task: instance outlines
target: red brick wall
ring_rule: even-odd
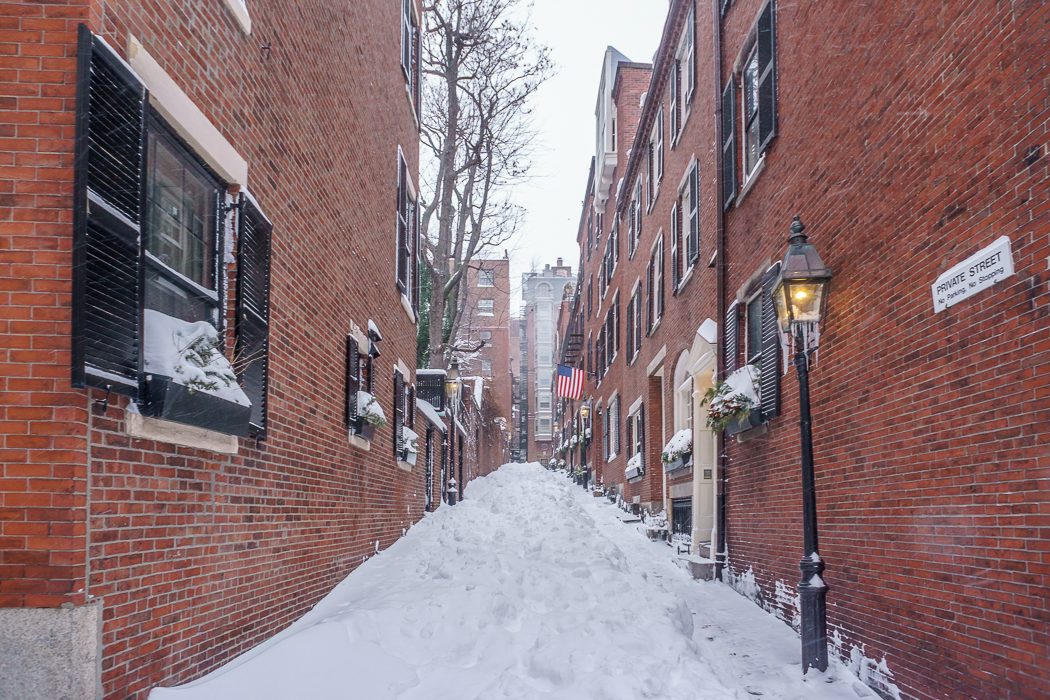
[[[857,644],[875,661],[884,658],[905,695],[922,698],[959,697],[1035,698],[1050,695],[1045,661],[1050,642],[1043,619],[1050,574],[1045,546],[1047,445],[1050,439],[1047,266],[1050,226],[1046,204],[1048,101],[1044,40],[1031,31],[1050,22],[1050,8],[1041,3],[960,3],[904,9],[887,3],[856,16],[845,2],[817,8],[783,2],[778,7],[779,133],[755,187],[727,220],[730,295],[763,259],[782,256],[791,215],[801,214],[813,241],[835,274],[818,364],[811,374],[821,552],[827,563],[830,632],[843,635],[842,652]],[[729,448],[729,551],[734,570],[753,569],[767,594],[778,580],[795,585],[801,546],[796,380],[790,375],[783,379],[783,412],[763,438]],[[937,275],[1002,235],[1012,238],[1017,275],[942,313],[934,314],[930,287]],[[734,4],[727,19],[723,68],[728,69],[761,5],[754,0]],[[814,46],[837,47],[833,61],[812,51]],[[1033,146],[1040,158],[1030,165],[1023,158]]]
[[[3,389],[0,395],[3,477],[0,481],[0,605],[54,605],[98,597],[104,601],[103,680],[107,697],[142,697],[151,685],[184,682],[214,668],[291,623],[360,563],[392,542],[422,515],[423,467],[406,472],[394,465],[390,429],[380,430],[369,453],[350,447],[343,424],[344,338],[350,324],[374,319],[385,336],[376,368],[376,393],[388,416],[392,415],[392,373],[396,359],[414,366],[415,331],[394,289],[394,197],[397,145],[403,146],[411,173],[416,170],[417,134],[400,68],[398,6],[377,0],[303,10],[293,3],[264,0],[250,3],[252,35],[244,35],[221,3],[115,1],[102,5],[39,3],[0,6],[0,319]],[[236,457],[130,438],[123,433],[126,401],[114,398],[106,415],[88,415],[89,402],[102,394],[71,389],[69,348],[72,161],[76,25],[90,14],[92,28],[122,53],[133,33],[249,162],[249,188],[274,223],[269,428],[265,442],[242,441]]]
[[[511,348],[510,339],[510,326],[511,320],[509,259],[475,260],[466,277],[467,293],[461,325],[461,334],[468,346],[475,347],[480,341],[480,331],[491,332],[491,339],[486,346],[473,353],[466,353],[461,361],[461,372],[483,376],[482,361],[490,362],[491,372],[485,378],[487,387],[491,388],[491,400],[495,405],[495,416],[504,416],[509,422],[511,415],[511,356],[518,351],[517,345]],[[478,302],[483,299],[491,299],[495,303],[493,316],[479,316],[478,311]],[[482,269],[494,275],[494,286],[483,287],[478,284]]]
[[[892,677],[872,677],[877,690],[896,682],[906,697],[1042,697],[1050,694],[1040,663],[1049,647],[1042,604],[1050,573],[1044,549],[1046,489],[1042,487],[1050,422],[1047,345],[1050,218],[1045,202],[1048,86],[1045,80],[1045,39],[1030,29],[1047,25],[1050,10],[1036,2],[1007,7],[970,3],[904,9],[889,3],[858,17],[845,2],[815,8],[781,2],[777,17],[779,131],[753,189],[726,216],[727,304],[751,276],[782,256],[792,215],[800,214],[835,276],[819,361],[812,374],[821,552],[828,563],[829,623],[837,652],[848,658],[854,644],[874,663],[885,657]],[[700,160],[700,253],[698,266],[677,297],[667,292],[667,310],[657,332],[643,340],[639,361],[625,369],[622,354],[592,394],[606,398],[619,390],[624,411],[646,386],[645,369],[662,350],[669,435],[674,364],[705,317],[720,321],[716,268],[706,266],[716,251],[718,139],[715,120],[719,91],[711,3],[697,3],[697,86],[692,109],[676,146],[665,145],[665,175],[653,212],[644,217],[639,253],[647,253],[661,226],[666,236],[674,191],[694,154]],[[792,373],[782,379],[782,414],[764,428],[727,442],[728,544],[732,576],[753,570],[767,606],[789,621],[794,613],[776,600],[778,582],[794,591],[802,549],[796,383]],[[1012,238],[1017,275],[942,314],[933,314],[930,286],[938,274],[1002,235]],[[760,0],[733,2],[723,25],[721,73],[727,76],[763,4]],[[668,102],[662,61],[677,42],[689,3],[673,5],[647,100]],[[625,223],[621,221],[621,259],[607,299],[642,276],[643,260],[627,261]],[[622,482],[623,456],[604,468],[605,483]],[[597,305],[584,331],[596,337],[607,307]],[[585,264],[584,278],[597,277],[604,241]],[[653,492],[649,483],[627,487],[628,497]],[[622,196],[629,199],[634,179],[628,176]],[[628,162],[621,153],[616,183]]]
[[[69,386],[70,347],[69,336],[72,171],[77,23],[88,16],[88,2],[75,3],[17,3],[0,6],[0,442],[0,606],[56,606],[65,602],[83,603],[85,551],[86,397]]]

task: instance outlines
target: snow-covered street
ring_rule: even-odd
[[[609,699],[856,698],[857,678],[835,663],[826,674],[801,675],[798,637],[792,630],[722,583],[696,581],[673,563],[669,547],[649,542],[635,527],[618,521],[616,508],[603,499],[592,498],[563,477],[533,464],[512,464],[470,484],[464,502],[429,515],[396,544],[361,566],[304,618],[268,642],[199,681],[181,688],[154,690],[152,700],[339,698],[423,700],[520,698]]]

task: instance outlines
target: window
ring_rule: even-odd
[[[620,403],[618,395],[611,399],[604,415],[603,422],[603,446],[605,449],[605,457],[607,461],[613,460],[619,452],[620,448]]]
[[[626,426],[628,438],[628,456],[631,457],[641,454],[642,469],[644,469],[645,458],[644,451],[644,434],[645,430],[644,409],[644,405],[640,405],[636,411],[628,417]]]
[[[742,121],[744,178],[745,182],[754,174],[776,132],[776,88],[775,9],[774,2],[770,0],[760,15],[754,33],[754,43],[748,49],[741,76],[742,98],[741,117]]]
[[[406,80],[416,117],[418,120],[420,105],[420,63],[421,35],[418,22],[415,16],[413,0],[402,0],[401,21],[401,64]]]
[[[664,308],[664,298],[663,269],[664,265],[663,238],[661,234],[654,245],[647,269],[647,325],[648,333],[652,333],[662,316]]]
[[[218,327],[219,296],[217,268],[218,212],[217,204],[222,193],[222,186],[166,128],[154,114],[147,121],[146,240],[146,274],[145,307],[184,321],[206,321]]]
[[[604,217],[603,212],[597,212],[596,215],[595,236],[594,245],[597,249],[601,239],[603,229]]]
[[[640,180],[634,183],[634,193],[631,198],[631,202],[627,209],[627,257],[634,258],[634,251],[638,250],[638,242],[642,236],[642,184]]]
[[[493,287],[495,274],[493,270],[479,269],[478,272],[478,287]]]
[[[481,370],[482,376],[487,377],[492,377],[492,362],[484,358],[481,362]]]
[[[745,357],[748,364],[756,363],[760,359],[762,348],[762,300],[760,294],[756,294],[747,303],[745,309],[745,326],[746,330],[745,341]]]
[[[537,421],[537,437],[546,438],[550,438],[551,426],[551,419],[548,417],[540,417]]]
[[[492,337],[492,332],[488,330],[481,330],[479,333],[479,337],[481,341],[485,341],[486,342],[491,341]]]
[[[414,312],[418,317],[418,284],[419,262],[418,258],[419,226],[417,202],[413,186],[409,179],[408,168],[400,147],[398,147],[397,162],[397,256],[396,283],[399,290],[409,302]]]
[[[107,45],[82,26],[79,32],[81,71],[78,100],[73,257],[73,385],[100,387],[134,398],[146,414],[229,434],[264,436],[266,425],[271,224],[248,195],[240,195],[232,207],[228,187],[150,106],[147,90]],[[224,261],[224,232],[232,220],[238,230],[235,324],[235,363],[226,358],[227,336],[220,300],[225,298],[229,282]],[[219,376],[236,375],[236,382],[198,386],[177,373],[182,363],[202,361]],[[193,333],[194,358],[171,344],[175,332]],[[188,387],[185,392],[167,390],[174,386]]]
[[[479,316],[494,316],[494,300],[490,299],[481,299],[478,303],[478,312]]]
[[[617,120],[615,115],[613,115],[611,121],[611,149],[614,154],[617,150]]]
[[[372,337],[368,339],[367,346],[362,347],[356,334],[347,334],[346,347],[346,423],[351,435],[361,435],[365,428],[360,413],[361,403],[359,399],[359,392],[372,394],[374,390],[374,370],[373,359],[379,352],[376,346],[377,341]],[[367,402],[367,397],[363,397]]]
[[[680,284],[699,256],[699,218],[698,214],[699,186],[698,164],[694,161],[687,173],[685,179],[680,188],[679,193],[677,212],[680,220],[675,222],[677,238],[676,244],[681,272],[679,279]]]
[[[670,95],[669,111],[672,143],[675,143],[684,125],[685,118],[688,113],[688,105],[692,102],[695,86],[695,42],[694,38],[695,10],[690,9],[683,34],[670,69],[671,73],[669,77]]]
[[[538,406],[539,410],[550,410],[551,406],[551,397],[550,393],[546,392],[540,392],[537,397]]]
[[[625,344],[626,348],[626,361],[628,365],[632,364],[639,354],[642,335],[642,312],[641,285],[637,283],[627,307]]]
[[[586,296],[587,294],[587,298],[586,305],[588,318],[593,314],[593,275],[588,278],[587,289]]]
[[[415,403],[415,391],[413,387],[407,386],[404,377],[399,369],[395,369],[393,377],[393,404],[394,410],[393,423],[394,433],[393,446],[395,459],[401,460],[404,455],[406,444],[404,433],[405,428],[414,429]]]

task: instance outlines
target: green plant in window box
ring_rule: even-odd
[[[744,429],[743,424],[758,404],[758,397],[755,388],[758,384],[759,369],[752,365],[747,365],[734,372],[724,380],[707,390],[701,404],[708,407],[706,425],[717,432],[737,425]]]

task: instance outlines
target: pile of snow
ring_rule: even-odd
[[[628,460],[625,469],[625,477],[628,479],[633,479],[643,475],[644,473],[642,463],[642,454],[640,451]]]
[[[175,383],[244,406],[250,406],[251,402],[240,386],[229,360],[225,357],[221,340],[215,327],[205,321],[188,322],[148,308],[144,313],[144,368],[147,373],[168,377]]]
[[[780,700],[857,700],[851,686],[857,680],[835,661],[827,673],[801,674],[798,636],[788,627],[723,584],[696,582],[636,528],[626,527],[617,518],[618,509],[536,464],[511,464],[472,482],[465,501],[429,514],[389,549],[369,559],[292,627],[198,681],[179,688],[153,690],[150,700],[346,700],[509,700],[513,699],[630,700],[720,700],[758,696]]]

